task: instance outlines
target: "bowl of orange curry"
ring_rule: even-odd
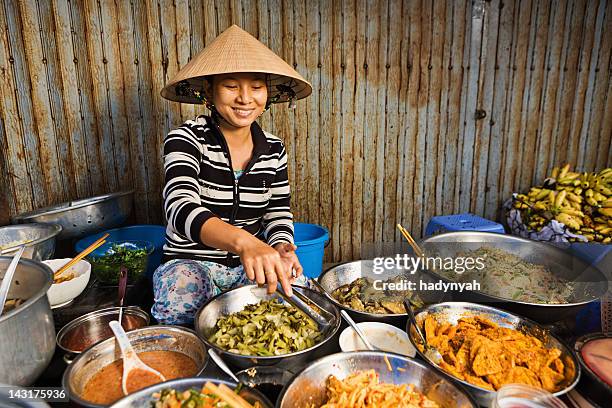
[[[197,376],[202,373],[206,366],[208,360],[205,345],[192,330],[173,326],[150,326],[128,332],[127,334],[137,354],[144,363],[162,373],[167,380]],[[72,402],[85,407],[101,407],[110,405],[124,397],[121,387],[122,373],[122,362],[120,350],[114,338],[110,338],[93,346],[82,353],[69,365],[64,374],[62,384],[67,391]],[[135,391],[154,385],[149,377],[143,377],[142,384],[131,383],[130,388]]]
[[[543,389],[557,396],[567,393],[576,386],[580,377],[580,367],[574,353],[557,338],[535,322],[496,308],[467,302],[446,302],[429,306],[416,313],[415,318],[425,337],[428,346],[438,351],[443,358],[436,363],[426,356],[424,348],[413,325],[408,322],[407,329],[410,339],[420,356],[438,370],[462,385],[472,394],[480,406],[489,406],[497,391],[505,384],[523,384]]]

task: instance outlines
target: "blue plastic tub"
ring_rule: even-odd
[[[461,214],[442,216],[433,216],[427,225],[425,235],[426,237],[446,232],[465,231],[473,231],[497,233],[504,234],[505,232],[504,227],[498,223],[470,213]]]
[[[294,223],[294,240],[297,247],[296,254],[303,268],[305,277],[316,278],[322,273],[324,250],[326,244],[329,239],[329,234],[327,229],[321,226],[315,224],[299,223]]]
[[[84,238],[76,242],[75,247],[76,254],[82,251],[106,233],[110,234],[106,241],[137,240],[143,240],[151,242],[155,247],[154,251],[149,257],[147,268],[145,276],[151,278],[155,270],[161,263],[163,248],[165,241],[165,227],[160,225],[135,225],[101,232]]]

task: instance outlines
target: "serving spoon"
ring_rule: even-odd
[[[1,284],[0,285],[0,315],[1,317],[4,307],[13,278],[15,272],[19,261],[26,247],[22,245],[14,256],[5,273]]]
[[[427,343],[426,338],[416,321],[416,319],[410,303],[407,299],[404,299],[404,305],[410,321],[414,327],[423,345],[424,349],[424,354],[428,359],[438,365],[442,360],[442,356],[438,350]]]
[[[375,347],[368,341],[368,340],[365,334],[361,329],[353,320],[348,314],[345,310],[340,310],[341,315],[345,320],[352,328],[358,335],[363,342],[370,351],[375,351],[379,349]]]
[[[115,336],[119,345],[123,361],[122,388],[124,395],[128,395],[129,393],[127,389],[127,380],[129,375],[136,370],[141,370],[149,373],[159,378],[163,382],[167,380],[161,373],[145,364],[138,356],[132,346],[126,333],[118,321],[112,320],[109,325]]]
[[[209,347],[208,352],[208,353],[217,366],[220,368],[235,381],[239,384],[241,384],[242,383],[229,367],[226,364],[221,357],[214,349],[210,348]]]

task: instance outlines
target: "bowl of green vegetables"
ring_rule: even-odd
[[[153,244],[148,241],[128,240],[122,241],[114,241],[108,242],[91,253],[87,258],[92,267],[92,272],[98,281],[104,284],[117,285],[119,280],[122,265],[127,269],[128,275],[128,283],[133,283],[146,271],[148,259],[155,248]]]

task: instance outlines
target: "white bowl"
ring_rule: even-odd
[[[382,350],[411,357],[416,356],[416,350],[411,343],[407,334],[402,330],[394,326],[380,322],[362,322],[356,324],[364,333],[368,340],[373,346]],[[339,344],[342,351],[345,352],[367,350],[367,348],[354,330],[349,326],[343,330],[339,338]]]
[[[82,260],[74,265],[68,270],[63,273],[62,276],[72,273],[76,276],[73,279],[52,285],[47,292],[47,294],[51,307],[58,306],[71,301],[82,293],[89,281],[91,273],[91,266],[89,262]],[[47,265],[55,272],[73,258],[65,258],[63,259],[55,259],[43,261],[43,263]]]

